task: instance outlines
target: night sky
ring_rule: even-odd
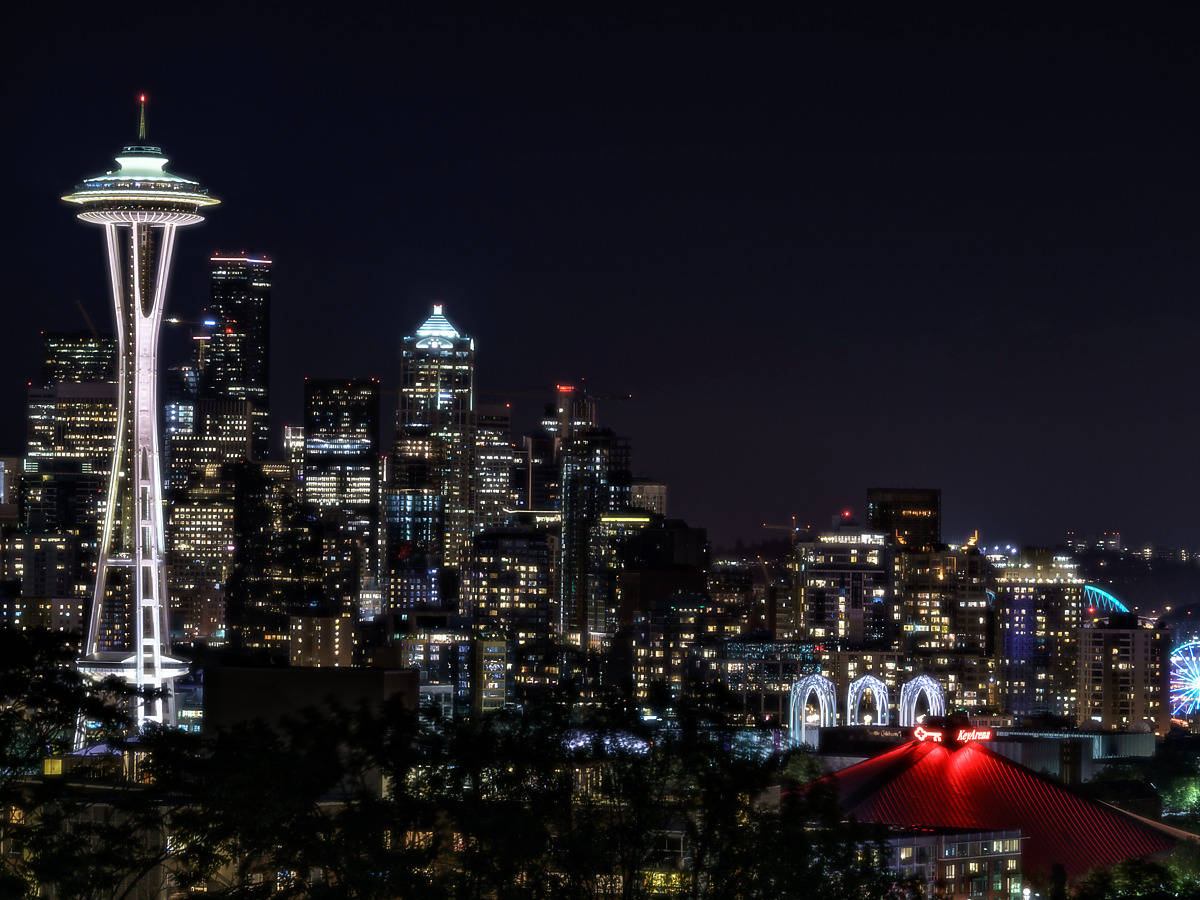
[[[299,4],[208,4],[186,16],[112,4],[74,15],[51,3],[11,21],[4,71],[7,304],[0,367],[0,452],[22,451],[24,383],[39,374],[39,330],[83,328],[76,300],[110,328],[100,230],[80,223],[58,198],[135,137],[137,92],[150,95],[149,142],[163,145],[174,171],[198,177],[223,203],[204,224],[184,231],[167,314],[196,315],[206,298],[209,253],[245,250],[274,258],[273,424],[300,421],[303,376],[397,376],[399,343],[436,303],[477,342],[480,400],[513,400],[518,426],[530,426],[555,382],[584,379],[597,393],[633,393],[633,402],[602,406],[603,421],[632,438],[636,472],[670,482],[672,512],[708,529],[716,542],[773,537],[760,522],[823,521],[843,504],[861,509],[868,485],[941,486],[949,539],[981,528],[984,541],[1056,542],[1066,529],[1119,529],[1127,539],[1199,546],[1196,394],[1199,174],[1197,23],[1171,20],[1037,21],[891,18],[699,21],[692,13],[635,18],[450,14],[448,5],[397,5],[385,13],[340,2],[301,13]],[[166,343],[167,364],[184,361],[185,335],[177,331]]]

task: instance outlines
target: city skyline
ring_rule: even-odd
[[[900,23],[795,22],[773,34],[749,21],[721,65],[702,67],[717,24],[549,23],[540,32],[511,35],[529,61],[503,68],[491,87],[477,76],[505,53],[503,20],[482,19],[447,36],[432,22],[361,16],[329,48],[330,67],[303,73],[281,47],[315,40],[304,19],[272,21],[280,45],[202,80],[204,57],[146,57],[143,73],[73,79],[74,62],[23,96],[24,74],[12,80],[17,117],[34,125],[48,146],[15,194],[27,234],[53,234],[45,246],[17,234],[30,265],[17,268],[15,291],[44,300],[12,317],[18,345],[0,368],[6,451],[19,450],[23,383],[36,377],[37,331],[84,326],[75,301],[104,322],[103,280],[79,261],[96,251],[87,234],[72,234],[54,198],[64,172],[103,164],[107,146],[129,139],[129,98],[143,87],[150,96],[150,137],[178,150],[180,171],[204,170],[231,200],[183,249],[172,290],[179,315],[198,313],[206,301],[206,260],[214,251],[263,253],[275,261],[275,300],[282,311],[272,352],[273,434],[300,421],[303,376],[398,378],[400,341],[437,301],[479,344],[478,389],[499,399],[585,378],[600,393],[633,393],[634,403],[604,408],[604,419],[632,442],[636,472],[671,484],[673,513],[709,529],[716,544],[771,537],[757,524],[822,519],[878,483],[942,487],[948,535],[961,538],[980,527],[985,541],[1057,543],[1067,531],[1119,530],[1131,540],[1197,546],[1200,534],[1180,500],[1192,486],[1185,386],[1174,370],[1188,356],[1193,127],[1171,114],[1192,64],[1169,56],[1173,38],[1164,24],[1136,47],[1103,21],[1082,29],[1064,51],[1074,74],[1064,76],[1053,39],[1074,24],[1047,22],[1026,36],[999,23],[942,22],[923,38],[930,56],[902,46]],[[301,205],[287,195],[299,178],[350,151],[363,168],[399,187],[399,211],[315,179]],[[404,63],[347,64],[356,49],[390,37],[431,39]],[[381,75],[411,73],[442,51],[460,66],[440,84],[420,79],[389,101]],[[754,424],[750,440],[709,439],[681,454],[678,437],[725,418]],[[654,59],[642,37],[663,38],[680,64],[678,73]],[[578,90],[543,83],[540,62],[576,75]],[[607,41],[628,52],[629,65],[606,81]],[[238,81],[272,88],[265,99],[234,101]],[[267,64],[301,79],[298,90],[283,90]],[[311,126],[316,114],[338,118],[329,136]],[[350,295],[361,315],[329,319]],[[300,128],[305,140],[280,142],[284,121]],[[345,215],[365,225],[348,237],[336,224]],[[563,51],[574,34],[578,60]],[[536,418],[537,401],[517,414]],[[52,254],[72,260],[58,272]]]

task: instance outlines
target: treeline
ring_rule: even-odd
[[[741,752],[717,691],[696,693],[678,704],[673,728],[652,728],[624,710],[600,709],[578,714],[567,703],[446,721],[392,704],[376,710],[317,709],[273,727],[258,723],[202,736],[159,730],[128,744],[120,685],[91,685],[71,668],[72,653],[54,635],[0,631],[0,897],[106,898],[211,895],[230,897],[473,898],[563,898],[675,896],[698,898],[912,898],[922,890],[888,873],[881,831],[843,819],[830,797],[797,789],[816,773],[809,757]],[[1190,881],[1155,865],[1134,865],[1081,884],[1077,897],[1189,896]],[[67,756],[79,717],[92,722],[87,754]],[[1054,885],[1049,895],[1066,896],[1065,885]]]
[[[93,898],[132,897],[206,890],[209,895],[240,897],[354,897],[575,898],[613,896],[877,898],[914,896],[914,890],[886,873],[878,831],[842,820],[828,799],[788,790],[811,773],[802,762],[738,751],[719,705],[712,696],[693,698],[680,707],[676,729],[649,729],[637,717],[601,710],[579,716],[558,704],[449,722],[392,704],[378,710],[314,709],[275,728],[259,723],[201,736],[162,730],[126,744],[119,685],[92,686],[70,669],[71,653],[52,634],[0,632],[0,772],[2,895]],[[93,722],[89,754],[44,766],[70,750],[71,734],[80,715]]]

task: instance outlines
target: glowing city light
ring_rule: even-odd
[[[1200,640],[1193,639],[1172,650],[1170,661],[1170,701],[1173,716],[1187,717],[1196,713],[1200,708]]]

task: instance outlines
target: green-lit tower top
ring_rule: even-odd
[[[146,143],[146,97],[143,93],[139,98],[139,115],[138,144],[125,146],[116,158],[118,169],[86,179],[72,192],[61,199],[84,207],[77,217],[86,221],[108,223],[133,221],[183,225],[201,221],[200,208],[219,204],[197,181],[169,173],[164,169],[168,161],[161,148]]]

